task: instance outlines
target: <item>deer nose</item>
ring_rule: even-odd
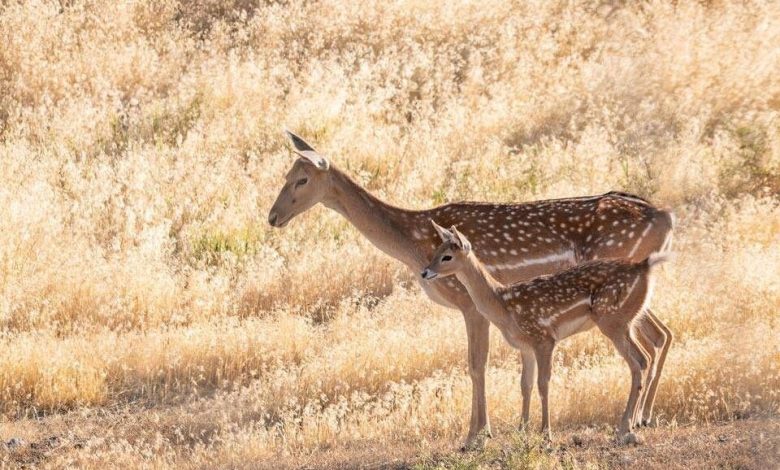
[[[271,226],[276,226],[277,214],[278,213],[272,212],[271,212],[268,217],[268,221]]]
[[[434,272],[427,268],[426,268],[422,271],[421,276],[422,278],[427,280],[435,278],[438,274]]]

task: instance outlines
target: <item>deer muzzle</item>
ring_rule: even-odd
[[[436,278],[439,274],[433,271],[428,268],[426,268],[421,272],[421,277],[426,280],[430,280]]]

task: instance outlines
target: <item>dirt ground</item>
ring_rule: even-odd
[[[349,447],[318,454],[316,458],[292,457],[266,461],[231,463],[229,467],[254,468],[303,468],[314,469],[369,468],[373,469],[502,468],[601,468],[726,469],[780,469],[780,418],[764,417],[709,424],[647,428],[639,432],[641,442],[637,445],[622,445],[615,442],[614,434],[606,428],[580,428],[557,431],[550,446],[518,432],[496,432],[481,451],[462,452],[452,443],[444,440],[427,442],[424,446],[389,447],[378,441],[364,441]],[[50,420],[45,419],[29,421],[22,427],[10,427],[22,437],[2,435],[4,445],[0,446],[0,465],[4,468],[60,467],[68,462],[80,461],[78,454],[85,452],[100,452],[100,447],[111,446],[110,441],[94,447],[95,436],[80,435],[71,428],[72,420],[56,417]],[[203,467],[203,463],[195,464],[184,461],[174,465]],[[150,457],[150,467],[160,464]],[[99,432],[97,427],[90,432]]]

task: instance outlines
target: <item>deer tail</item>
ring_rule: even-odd
[[[665,252],[659,252],[653,253],[644,261],[650,269],[651,268],[656,265],[665,262],[670,261],[675,255],[671,252],[667,251]]]

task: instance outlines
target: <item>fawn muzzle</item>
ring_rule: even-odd
[[[428,268],[426,268],[421,272],[421,277],[426,280],[430,280],[436,278],[439,274],[433,271]]]

